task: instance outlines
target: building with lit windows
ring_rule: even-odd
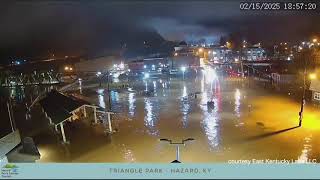
[[[312,79],[311,82],[309,90],[312,91],[312,101],[316,103],[320,104],[320,80],[316,79]]]
[[[232,50],[224,46],[211,46],[209,50],[208,48],[208,60],[215,63],[221,63],[230,62],[228,61],[232,60]]]
[[[263,48],[259,47],[247,47],[249,48],[244,48],[242,51],[242,58],[243,60],[252,61],[258,61],[265,60],[267,59],[266,54],[266,52]]]

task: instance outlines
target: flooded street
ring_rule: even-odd
[[[203,74],[193,78],[162,78],[132,81],[129,84],[130,89],[123,91],[112,91],[111,95],[112,111],[116,112],[112,119],[113,128],[117,130],[113,135],[107,135],[103,132],[106,128],[102,124],[94,125],[83,122],[72,122],[66,128],[66,134],[70,144],[63,146],[58,138],[59,134],[55,136],[49,131],[35,137],[41,154],[40,162],[147,162],[168,163],[175,159],[175,146],[159,141],[160,138],[167,138],[177,142],[187,138],[194,138],[195,141],[187,142],[185,146],[180,146],[180,157],[182,162],[195,163],[218,162],[228,162],[228,160],[249,159],[290,159],[299,160],[316,159],[320,163],[320,110],[308,104],[304,114],[303,126],[298,128],[298,114],[300,105],[289,97],[275,95],[262,87],[255,86],[253,80],[249,85],[247,81],[242,81],[219,77],[207,76]],[[83,90],[83,94],[89,97],[98,105],[102,107],[108,107],[108,95],[106,89],[92,89],[90,94]],[[208,106],[207,101],[214,101],[214,106]],[[152,95],[144,95],[144,91],[153,92]]]

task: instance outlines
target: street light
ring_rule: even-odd
[[[73,68],[69,66],[65,66],[64,69],[64,70],[68,72],[73,71]]]
[[[304,72],[303,87],[303,94],[301,102],[301,106],[299,114],[299,127],[302,125],[303,113],[305,101],[305,96],[306,82],[305,83],[306,79],[306,64],[305,66]]]
[[[299,127],[301,127],[303,118],[303,114],[305,102],[306,86],[306,77],[307,73],[306,64],[305,65],[304,73],[303,88],[303,94],[301,102],[301,108],[299,114]],[[317,78],[316,74],[315,73],[311,73],[310,75],[309,73],[309,79],[313,80]]]
[[[318,42],[317,41],[317,39],[315,38],[311,41],[314,43]]]
[[[309,79],[313,80],[317,78],[316,74],[315,73],[311,73],[310,75],[309,73]]]
[[[165,138],[161,138],[160,141],[164,141],[169,143],[171,145],[175,145],[176,147],[176,160],[175,160],[170,163],[181,163],[180,160],[180,145],[185,145],[185,142],[192,141],[196,140],[193,138],[189,138],[185,139],[180,142],[172,142],[172,140],[170,139]]]
[[[226,42],[226,47],[229,48],[231,48],[231,42],[226,41],[228,42]]]

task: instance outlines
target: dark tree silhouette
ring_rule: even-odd
[[[320,60],[319,56],[320,54],[320,50],[318,49],[313,48],[311,49],[305,49],[298,54],[295,58],[293,64],[293,65],[296,70],[296,72],[304,72],[305,67],[307,72],[312,72],[318,67],[320,67]]]

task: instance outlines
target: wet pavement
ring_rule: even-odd
[[[147,162],[168,163],[175,159],[175,147],[159,140],[161,138],[167,138],[178,142],[189,137],[196,139],[180,148],[181,161],[193,163],[218,162],[228,162],[228,160],[247,159],[290,159],[299,160],[316,159],[320,163],[320,109],[308,105],[305,111],[302,127],[297,127],[300,104],[288,96],[283,96],[271,93],[266,89],[251,82],[250,86],[244,81],[227,78],[209,76],[205,73],[193,78],[166,78],[131,81],[129,90],[115,91],[111,93],[112,110],[118,113],[113,118],[113,128],[118,130],[113,135],[104,134],[105,127],[101,124],[93,125],[87,120],[66,124],[66,134],[70,144],[62,146],[59,133],[55,135],[49,128],[34,137],[42,156],[39,162]],[[97,104],[103,107],[108,107],[108,95],[106,89],[90,89],[91,93],[82,90],[84,94],[89,97]],[[207,101],[213,101],[215,106],[208,106]],[[153,92],[146,95],[143,91]],[[194,93],[198,94],[196,99]]]

